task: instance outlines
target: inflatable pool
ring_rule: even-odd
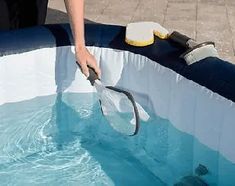
[[[155,38],[154,44],[144,47],[134,47],[125,43],[125,27],[119,26],[96,24],[86,24],[86,46],[96,58],[102,71],[101,80],[103,84],[122,88],[132,93],[137,102],[141,104],[151,116],[149,121],[140,123],[139,133],[132,137],[122,135],[114,131],[102,115],[99,106],[95,90],[82,74],[75,62],[73,42],[69,25],[48,25],[8,32],[0,32],[0,182],[4,185],[153,185],[235,185],[235,135],[235,66],[218,58],[212,57],[204,59],[197,63],[188,66],[183,59],[179,57],[185,50],[166,40]]]

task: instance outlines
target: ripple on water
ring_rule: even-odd
[[[112,183],[105,173],[98,162],[91,156],[87,150],[82,147],[82,141],[78,130],[76,131],[78,123],[90,116],[92,104],[79,104],[77,108],[72,108],[63,101],[54,96],[50,96],[42,100],[36,99],[15,104],[6,104],[0,107],[1,114],[2,118],[0,124],[0,176],[1,184],[15,184],[19,185],[52,183],[56,185],[69,182],[79,184],[94,184],[98,179],[104,185]],[[75,120],[71,122],[67,121]],[[30,179],[24,179],[30,177]]]

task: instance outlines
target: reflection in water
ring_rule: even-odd
[[[58,94],[57,95],[55,104],[53,107],[52,112],[52,116],[51,121],[52,125],[55,125],[56,132],[54,135],[53,139],[57,146],[57,150],[61,150],[63,147],[63,145],[67,145],[68,143],[72,142],[76,139],[76,135],[73,134],[72,130],[72,126],[77,124],[78,123],[80,119],[76,111],[74,110],[62,101],[62,94],[60,93]]]

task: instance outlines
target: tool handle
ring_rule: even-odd
[[[99,78],[97,74],[94,69],[88,66],[89,72],[89,77],[87,78],[90,82],[93,87],[95,80],[99,79]]]
[[[87,81],[88,79],[93,87],[95,80],[99,79],[98,75],[97,74],[93,68],[89,66],[88,65],[89,74],[89,78],[88,76]],[[81,70],[81,67],[79,63],[77,61],[76,63],[79,67]]]
[[[189,39],[190,40],[192,39],[187,36],[180,33],[176,31],[174,31],[169,37],[170,40],[186,48],[187,48],[189,47],[187,43],[188,43]]]

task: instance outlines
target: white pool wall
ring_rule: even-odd
[[[192,81],[187,79],[173,71],[143,56],[126,51],[95,47],[88,47],[90,51],[94,54],[102,70],[102,82],[107,85],[111,85],[121,87],[130,90],[138,102],[144,106],[148,107],[159,116],[167,119],[178,129],[194,136],[202,143],[214,150],[219,152],[227,159],[235,163],[235,137],[234,133],[235,129],[235,107],[233,102]],[[40,96],[44,96],[54,94],[58,92],[91,92],[95,91],[75,63],[74,48],[68,46],[53,48],[45,48],[17,54],[4,56],[0,58],[0,105],[7,103],[28,100]],[[199,153],[195,158],[201,155]]]

